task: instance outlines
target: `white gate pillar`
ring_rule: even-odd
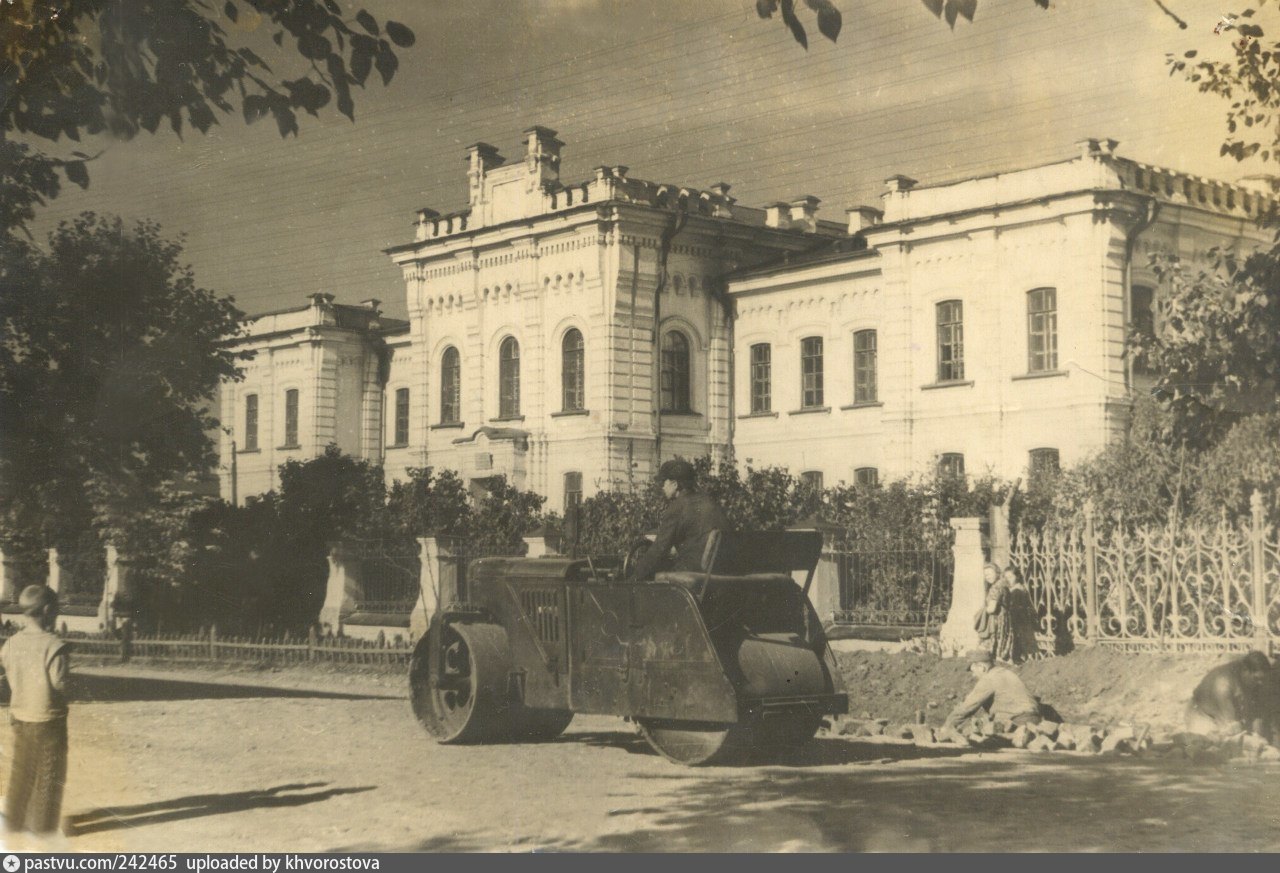
[[[945,622],[940,630],[939,640],[943,654],[949,656],[962,656],[968,651],[980,646],[981,640],[974,626],[974,620],[979,610],[985,607],[985,587],[983,575],[984,558],[982,548],[981,525],[979,518],[955,518],[950,523],[956,534],[953,549],[954,566],[951,605]]]

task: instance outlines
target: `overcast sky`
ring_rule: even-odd
[[[508,158],[520,155],[519,132],[535,123],[555,128],[566,143],[562,178],[583,180],[597,164],[627,164],[635,177],[705,187],[723,179],[748,206],[810,193],[822,198],[821,216],[842,221],[847,205],[877,203],[884,179],[899,172],[929,183],[1061,159],[1074,154],[1076,139],[1113,136],[1126,156],[1203,175],[1233,179],[1263,169],[1219,158],[1226,104],[1167,73],[1164,54],[1198,47],[1203,56],[1228,58],[1231,37],[1211,34],[1221,9],[1202,0],[1165,0],[1191,27],[1182,30],[1150,0],[1056,0],[1047,12],[1027,0],[979,0],[977,20],[949,30],[916,0],[835,0],[845,17],[838,45],[819,38],[808,10],[812,47],[802,51],[778,21],[759,21],[752,0],[371,0],[355,5],[411,26],[418,36],[389,88],[373,85],[357,95],[355,124],[333,112],[320,121],[304,116],[301,137],[281,141],[270,119],[251,127],[230,116],[208,136],[145,135],[128,143],[103,143],[87,193],[72,187],[42,216],[43,225],[84,209],[157,219],[169,234],[183,233],[200,284],[230,295],[249,313],[301,304],[306,294],[327,290],[344,303],[379,297],[387,314],[404,315],[404,286],[381,249],[411,240],[414,210],[426,206],[444,212],[465,206],[464,147],[478,139],[495,144]]]

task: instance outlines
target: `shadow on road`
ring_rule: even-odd
[[[132,702],[248,698],[297,698],[351,700],[389,700],[402,698],[393,694],[382,695],[295,689],[265,686],[219,683],[137,676],[123,676],[73,673],[71,693],[73,702]]]
[[[883,763],[934,758],[951,758],[977,753],[982,750],[960,747],[920,747],[910,744],[882,744],[855,742],[831,738],[818,738],[798,748],[761,753],[752,761],[756,765],[771,765],[800,768],[879,762]],[[653,756],[657,755],[644,739],[632,730],[571,733],[559,737],[555,742],[567,744],[582,744],[595,747],[618,748],[630,754]]]
[[[80,836],[123,828],[132,828],[194,818],[238,812],[252,809],[294,807],[324,801],[336,796],[371,791],[377,786],[319,789],[329,783],[317,782],[280,785],[272,788],[220,794],[194,795],[130,806],[97,809],[66,816],[66,830],[69,835]]]
[[[636,815],[632,829],[609,834],[572,846],[573,850],[643,852],[694,851],[1089,851],[1207,851],[1274,850],[1278,843],[1270,811],[1280,799],[1275,770],[1198,767],[1181,762],[1073,756],[1010,754],[958,757],[921,764],[817,772],[774,766],[751,771],[697,771],[666,783],[657,774],[633,775],[632,790],[608,815],[615,821]],[[820,758],[833,753],[820,741],[811,753]],[[873,753],[887,758],[881,745]]]

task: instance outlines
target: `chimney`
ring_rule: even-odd
[[[1115,150],[1119,143],[1116,139],[1102,138],[1088,138],[1078,141],[1076,144],[1083,159],[1109,157],[1114,156]]]
[[[526,158],[530,175],[536,175],[540,184],[546,184],[558,181],[561,158],[561,149],[565,144],[556,138],[556,131],[542,126],[535,126],[524,131],[527,147]]]
[[[879,223],[883,217],[883,211],[870,206],[860,205],[846,209],[848,217],[848,232],[851,236]]]
[[[766,218],[766,226],[773,228],[784,229],[790,227],[790,204],[780,201],[765,206]]]
[[[370,298],[360,302],[360,306],[364,307],[376,313],[380,313],[380,300],[375,298]]]
[[[318,292],[308,295],[313,307],[320,308],[324,308],[331,304],[335,298],[333,294],[321,292]]]
[[[910,191],[918,184],[917,180],[911,178],[904,175],[898,174],[886,179],[885,183],[889,192],[898,193]]]
[[[480,200],[484,179],[491,170],[501,166],[505,163],[505,159],[500,155],[497,148],[489,143],[477,142],[467,148],[467,154],[470,203],[473,206]]]
[[[815,231],[817,222],[816,215],[820,199],[812,195],[803,195],[791,201],[790,206],[790,219],[792,228],[798,228],[810,233]]]

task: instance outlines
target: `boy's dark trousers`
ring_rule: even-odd
[[[67,721],[66,717],[44,722],[28,722],[13,720],[14,746],[12,768],[5,798],[4,811],[6,829],[13,831],[27,830],[39,834],[53,833],[58,830],[63,791],[67,770],[68,744]]]

